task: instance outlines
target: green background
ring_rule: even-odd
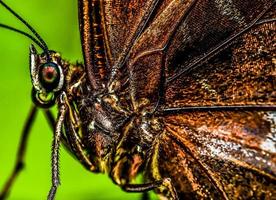
[[[30,98],[31,86],[29,75],[29,46],[32,42],[23,36],[4,29],[0,29],[0,118],[1,129],[0,138],[0,188],[2,188],[4,183],[11,172],[16,156],[16,152],[19,141],[22,128],[30,107],[32,103]],[[64,58],[73,62],[82,61],[81,46],[78,28],[77,9],[77,0],[4,0],[9,5],[35,28],[48,45],[50,49],[60,52]],[[47,194],[51,183],[50,152],[51,148],[52,133],[41,111],[39,113],[29,139],[26,158],[26,166],[16,181],[8,199],[13,200],[19,200],[46,199]],[[63,200],[78,199],[82,200],[105,199],[127,199],[131,200],[140,199],[141,194],[128,194],[122,191],[118,186],[114,185],[107,175],[98,175],[90,173],[83,168],[78,161],[74,160],[67,152],[62,149],[60,162],[61,182],[57,195],[57,200]],[[0,22],[26,31],[27,29],[14,17],[1,6],[0,9]]]

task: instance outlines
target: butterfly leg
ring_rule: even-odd
[[[23,129],[19,146],[17,153],[17,157],[12,174],[10,176],[5,184],[3,189],[0,194],[0,200],[4,200],[7,196],[10,190],[10,189],[15,181],[16,178],[21,170],[23,169],[24,165],[24,158],[25,156],[27,143],[31,128],[35,119],[38,108],[34,106],[32,106],[30,111],[26,122]]]
[[[76,121],[76,119],[66,119],[66,113],[72,112],[70,105],[67,101],[67,96],[63,95],[64,96],[61,101],[62,102],[60,108],[57,123],[54,117],[50,110],[45,110],[44,113],[46,117],[49,124],[55,132],[54,136],[52,158],[53,163],[52,164],[52,186],[50,191],[48,195],[48,200],[53,200],[55,197],[57,189],[60,184],[59,169],[59,147],[60,141],[64,145],[69,152],[72,153],[72,149],[74,149],[75,156],[79,159],[86,168],[92,171],[95,167],[86,156],[81,144],[78,138],[78,134],[74,128],[74,126],[71,120]],[[67,125],[65,129],[66,134],[68,138],[66,138],[63,132],[62,127],[65,125]]]
[[[147,192],[143,192],[141,198],[141,200],[150,200],[149,193]]]
[[[49,125],[53,131],[55,130],[55,126],[56,120],[52,112],[48,109],[46,109],[45,111],[44,109],[44,113],[47,121]],[[67,152],[71,154],[73,153],[70,151],[70,147],[66,138],[64,134],[64,132],[61,136],[62,145],[65,146],[65,150],[69,151]]]
[[[138,184],[127,184],[122,186],[122,189],[127,192],[145,192],[158,188],[164,188],[167,190],[168,190],[170,198],[168,199],[175,200],[179,200],[177,193],[174,187],[171,182],[171,179],[169,178],[164,178],[164,179],[156,181],[150,183]]]
[[[144,200],[150,200],[149,192],[143,192],[141,198],[139,199]],[[143,181],[146,182],[145,177],[143,177]]]
[[[58,114],[57,122],[55,128],[53,141],[52,146],[52,156],[51,154],[52,162],[52,185],[48,195],[48,200],[53,200],[55,197],[56,192],[59,185],[60,185],[59,166],[59,152],[62,135],[62,127],[65,119],[66,111],[67,113],[67,108],[65,103],[65,99],[66,97],[65,93],[62,93],[60,96],[60,101],[59,99],[60,106]]]

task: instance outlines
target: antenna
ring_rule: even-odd
[[[20,34],[25,36],[29,38],[30,39],[42,49],[45,50],[45,48],[36,38],[29,34],[25,32],[20,30],[4,24],[0,23],[0,27],[3,28],[7,29]]]
[[[41,47],[48,56],[48,52],[49,52],[47,44],[45,42],[37,32],[31,26],[28,22],[27,22],[19,15],[14,11],[6,4],[1,0],[0,0],[0,4],[3,6],[12,14],[18,19],[34,34],[37,39],[34,38],[34,37],[27,33],[14,28],[3,24],[2,23],[0,27],[7,28],[5,29],[11,30],[13,31],[21,34],[24,35],[29,38]]]

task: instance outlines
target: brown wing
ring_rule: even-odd
[[[157,14],[152,17],[144,31],[134,44],[130,52],[130,56],[126,65],[129,73],[130,92],[133,104],[136,108],[140,104],[145,104],[144,99],[148,99],[151,104],[155,106],[157,102],[164,93],[162,90],[166,81],[166,87],[165,101],[168,107],[172,107],[175,101],[190,102],[189,93],[185,99],[183,95],[188,92],[184,89],[182,94],[180,90],[184,87],[191,93],[198,98],[197,93],[191,86],[195,85],[200,79],[196,77],[194,83],[188,82],[191,78],[183,74],[193,68],[198,67],[202,60],[208,60],[217,53],[229,46],[234,39],[244,31],[248,29],[265,14],[272,5],[273,1],[262,0],[254,1],[207,1],[203,0],[183,1],[176,1],[171,0],[164,3],[156,10]],[[221,58],[216,65],[221,64],[227,65],[220,72],[229,77],[229,66],[238,62],[247,54],[241,49],[237,49],[233,54],[239,55],[239,59],[231,56]],[[208,66],[203,66],[204,70],[209,70],[210,73],[205,75],[201,82],[202,93],[207,93],[203,90],[209,89],[212,95],[217,91],[213,90],[206,80],[208,75],[215,71]],[[269,52],[268,58],[273,50],[272,38],[264,38],[264,44],[269,40],[271,44],[266,44],[264,50]],[[244,66],[238,66],[246,71],[249,67],[254,74],[259,68],[255,65],[258,61],[248,58],[253,63],[245,69]],[[261,66],[268,65],[272,62],[271,57],[266,60],[262,61]],[[267,74],[271,74],[274,69],[265,69]],[[258,49],[255,42],[250,48]],[[226,63],[227,59],[231,61],[231,64]],[[245,66],[248,62],[242,61]],[[250,68],[253,64],[256,69]],[[264,32],[272,28],[268,27]],[[227,67],[228,71],[223,72]],[[238,80],[242,80],[240,76]],[[267,88],[271,88],[270,84]],[[269,33],[271,37],[273,34]],[[259,75],[258,78],[263,75]]]
[[[237,30],[241,30],[236,23],[229,25],[231,21],[225,22],[225,16],[216,15],[216,10],[209,6],[222,1],[210,1],[206,4],[196,4],[197,8],[193,8],[191,13],[170,42],[165,60],[166,74],[167,79],[164,95],[165,114],[163,118],[165,130],[161,136],[156,139],[148,166],[149,173],[148,177],[153,180],[158,180],[169,177],[179,193],[180,199],[272,199],[276,188],[276,117],[275,106],[276,102],[275,87],[275,42],[275,22],[260,24],[241,36],[234,44],[224,46],[225,51],[215,54],[213,58],[201,66],[199,60],[218,46],[221,46],[222,37],[234,35]],[[252,106],[261,110],[266,106],[269,111],[222,111],[225,107],[237,108],[243,106]],[[194,108],[209,108],[216,106],[226,106],[219,111],[208,112],[187,110],[183,112],[187,107]],[[262,19],[273,18],[274,12],[273,7],[270,12],[266,13]],[[241,6],[240,11],[246,6],[250,7],[249,2],[240,2],[245,4]],[[182,47],[181,53],[177,51],[177,47]],[[236,6],[240,3],[236,1],[231,5]],[[244,18],[253,16],[247,13]],[[228,14],[236,9],[232,7]],[[209,17],[213,14],[218,19]],[[229,4],[223,1],[225,5],[229,8]],[[224,31],[222,26],[228,26]],[[188,40],[178,40],[183,37]],[[204,18],[204,12],[208,17]],[[180,65],[172,65],[176,62]]]
[[[139,0],[135,1],[117,0],[102,1],[100,0],[79,0],[79,15],[80,27],[82,42],[85,64],[89,77],[91,83],[94,88],[97,89],[101,88],[103,83],[106,83],[110,70],[111,66],[121,65],[133,44],[135,40],[139,35],[152,12],[156,6],[157,0]]]
[[[276,112],[231,112],[201,112],[187,113],[175,115],[168,115],[164,117],[165,130],[163,134],[155,140],[152,158],[148,166],[150,171],[149,178],[154,180],[162,178],[171,178],[173,184],[176,188],[181,199],[272,199],[276,188],[276,146],[275,142],[276,136]]]
[[[81,35],[86,69],[91,84],[93,88],[98,90],[104,87],[108,81],[115,82],[122,78],[120,74],[123,74],[125,81],[129,81],[129,88],[132,102],[136,108],[144,98],[148,98],[151,104],[155,105],[159,98],[164,79],[165,73],[169,81],[183,73],[186,69],[186,65],[195,62],[216,47],[219,46],[233,36],[252,24],[273,4],[273,0],[240,1],[223,1],[187,0],[183,1],[173,0],[153,0],[125,1],[121,0],[115,1],[85,0],[79,0],[79,14]],[[172,59],[179,58],[177,55],[186,56],[177,63],[181,65],[172,65]],[[128,69],[128,73],[121,73],[124,69]],[[179,54],[179,48],[182,48],[182,54]]]
[[[272,22],[255,26],[255,27],[245,34],[233,45],[219,55],[214,58],[207,63],[189,73],[183,74],[173,81],[168,82],[165,97],[166,107],[175,108],[198,106],[231,106],[254,105],[269,105],[275,109],[276,99],[276,77],[275,56],[276,48],[275,44],[276,37],[275,33],[276,29],[276,22]],[[275,9],[273,13],[275,16]]]

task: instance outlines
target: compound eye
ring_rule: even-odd
[[[48,92],[50,92],[56,89],[59,85],[60,79],[61,77],[60,70],[57,64],[51,62],[43,64],[40,68],[39,75],[39,77],[40,83],[43,88]]]

